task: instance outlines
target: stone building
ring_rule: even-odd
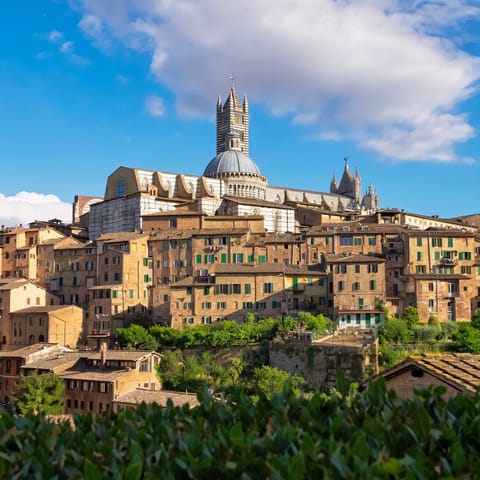
[[[144,230],[143,220],[146,215],[162,212],[170,212],[180,207],[209,216],[218,215],[261,215],[264,219],[264,228],[270,232],[295,232],[309,208],[326,212],[346,212],[359,213],[374,212],[379,206],[378,196],[371,185],[363,200],[361,196],[361,180],[357,171],[354,177],[350,174],[346,161],[344,174],[339,185],[332,181],[331,192],[308,191],[286,187],[269,186],[267,178],[249,155],[249,115],[247,99],[240,103],[233,85],[223,106],[220,98],[217,103],[216,144],[216,156],[208,163],[201,176],[124,167],[120,167],[108,177],[103,201],[89,204],[89,237],[95,239],[107,232]],[[300,219],[297,208],[298,204],[303,208]]]
[[[11,340],[10,345],[15,348],[42,342],[63,344],[68,347],[76,347],[80,342],[85,333],[84,328],[84,320],[83,309],[74,305],[49,305],[45,306],[33,306],[15,311],[10,313],[11,330]]]
[[[154,367],[160,363],[161,355],[152,351],[131,351],[109,350],[104,343],[99,351],[91,352],[66,352],[37,359],[33,359],[21,367],[21,371],[28,375],[32,370],[41,373],[54,373],[63,378],[65,386],[64,392],[65,398],[65,413],[86,413],[99,414],[111,410],[115,399],[128,392],[141,388],[152,390],[159,390],[161,386]]]
[[[0,342],[2,349],[11,348],[13,340],[13,335],[11,319],[11,314],[31,306],[42,307],[58,304],[58,298],[44,287],[25,279],[13,279],[11,280],[0,281]]]

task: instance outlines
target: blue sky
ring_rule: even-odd
[[[448,217],[479,212],[478,187],[480,176],[479,151],[480,3],[466,0],[409,1],[401,0],[248,0],[226,2],[218,0],[146,0],[139,2],[132,0],[6,0],[0,20],[0,223],[11,226],[39,219],[58,217],[70,221],[71,203],[76,194],[103,196],[107,176],[120,165],[200,175],[215,152],[214,110],[218,94],[224,98],[230,87],[230,74],[234,71],[237,93],[248,96],[250,107],[250,154],[271,184],[327,192],[334,170],[339,178],[343,169],[343,157],[348,156],[351,170],[358,166],[364,192],[372,182],[383,207]]]

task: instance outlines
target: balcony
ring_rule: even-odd
[[[440,264],[443,265],[450,266],[454,266],[458,264],[458,263],[457,259],[449,257],[444,257],[440,259]]]

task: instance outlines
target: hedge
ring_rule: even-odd
[[[361,393],[349,393],[349,387],[340,383],[339,390],[329,394],[314,394],[310,398],[298,397],[288,390],[270,400],[262,397],[255,402],[239,390],[225,403],[214,402],[205,392],[199,406],[193,409],[175,407],[170,403],[165,409],[153,404],[140,406],[136,409],[96,416],[90,414],[74,416],[73,423],[52,424],[41,416],[16,416],[2,410],[0,421],[0,478],[17,479],[94,479],[109,478],[132,480],[138,479],[221,478],[250,479],[266,478],[277,479],[323,478],[348,479],[376,479],[477,478],[480,468],[480,397],[459,396],[444,401],[441,389],[421,391],[413,400],[398,399],[380,380]]]

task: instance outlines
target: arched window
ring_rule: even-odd
[[[28,340],[29,345],[31,345],[35,342],[33,333],[32,335],[29,336],[29,342]]]
[[[39,334],[39,340],[38,340],[39,342],[43,342],[45,341],[44,336],[42,333],[40,336]]]
[[[123,196],[126,194],[126,182],[124,178],[122,177],[118,179],[116,185],[116,197]]]

